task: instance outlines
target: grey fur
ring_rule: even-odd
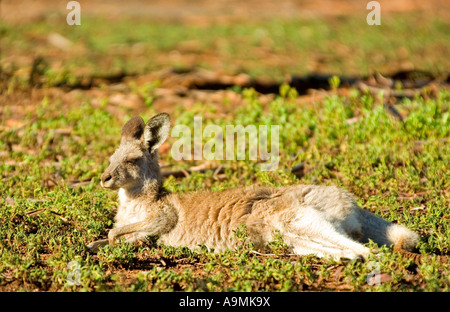
[[[232,237],[236,228],[242,224],[246,224],[250,239],[257,248],[264,248],[273,238],[274,231],[279,230],[282,237],[295,254],[311,254],[341,258],[367,257],[371,251],[362,244],[371,239],[379,244],[397,244],[410,251],[417,243],[420,238],[417,234],[403,226],[386,221],[358,207],[351,194],[346,191],[333,186],[296,185],[280,187],[249,187],[232,189],[220,192],[198,192],[190,194],[172,194],[163,188],[160,168],[158,164],[157,148],[165,141],[169,133],[170,121],[169,115],[163,113],[155,116],[144,125],[142,118],[136,117],[125,124],[120,145],[110,159],[110,164],[101,177],[103,187],[114,190],[119,190],[119,199],[120,203],[114,226],[110,231],[107,240],[96,241],[88,245],[94,251],[106,244],[115,244],[120,237],[125,237],[127,241],[143,240],[148,236],[158,236],[162,244],[195,248],[202,244],[217,250],[236,247],[236,242]]]

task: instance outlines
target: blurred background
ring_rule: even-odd
[[[230,74],[247,73],[253,76],[279,78],[287,75],[314,72],[354,75],[370,74],[376,71],[387,73],[400,69],[416,69],[444,72],[449,70],[450,41],[449,37],[450,1],[438,0],[423,1],[409,0],[380,1],[382,26],[369,26],[365,21],[370,11],[365,8],[369,1],[353,0],[251,0],[247,1],[227,0],[206,1],[168,0],[90,1],[79,1],[81,8],[81,26],[69,26],[66,22],[68,1],[56,0],[26,1],[22,0],[1,0],[2,37],[1,42],[1,65],[8,70],[13,64],[20,67],[31,66],[36,57],[43,57],[52,69],[58,70],[64,67],[75,66],[75,76],[97,73],[143,73],[169,66],[186,68],[201,67]]]
[[[102,83],[119,83],[133,77],[136,85],[160,83],[167,77],[167,71],[183,72],[200,69],[209,71],[196,76],[195,86],[209,84],[207,88],[219,89],[223,86],[253,86],[259,91],[269,92],[278,91],[278,82],[293,82],[293,77],[325,74],[321,81],[297,80],[297,89],[319,88],[327,84],[329,76],[336,75],[354,79],[382,72],[384,76],[406,71],[425,71],[426,75],[446,80],[450,66],[450,1],[438,0],[423,1],[407,0],[379,1],[381,9],[381,25],[368,25],[366,19],[370,11],[366,8],[368,1],[344,0],[280,0],[276,1],[262,0],[237,1],[233,0],[199,1],[176,0],[128,1],[79,1],[81,9],[81,25],[67,25],[66,18],[71,11],[66,8],[68,1],[54,0],[29,1],[17,0],[1,0],[0,5],[0,58],[1,88],[4,92],[0,101],[14,104],[16,100],[11,91],[30,86],[62,86],[70,89],[89,89]],[[166,86],[192,86],[192,77],[183,77],[166,81]],[[143,101],[128,99],[131,107],[139,106]],[[250,82],[253,79],[265,82],[268,88]]]

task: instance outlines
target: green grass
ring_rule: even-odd
[[[449,290],[448,265],[432,262],[420,265],[409,281],[411,262],[385,248],[383,255],[374,259],[382,272],[390,275],[392,280],[377,286],[367,286],[365,278],[370,271],[364,262],[338,262],[307,257],[286,257],[276,251],[284,248],[274,239],[274,256],[259,256],[251,252],[251,246],[243,245],[239,253],[227,251],[219,254],[193,251],[150,243],[138,246],[126,244],[105,248],[97,255],[90,254],[84,245],[105,234],[112,225],[116,196],[99,188],[99,177],[106,164],[106,159],[118,143],[121,123],[105,111],[92,108],[87,100],[82,106],[63,111],[61,104],[44,101],[36,111],[46,106],[46,118],[28,119],[22,129],[2,132],[1,149],[6,151],[8,145],[15,146],[4,159],[0,187],[1,196],[0,225],[0,283],[6,288],[11,278],[20,282],[17,289],[68,290],[183,290],[224,291],[276,290],[287,291],[334,288],[337,284],[327,284],[337,267],[343,266],[340,283],[350,290]],[[270,105],[271,110],[266,114],[253,92],[246,92],[249,105],[243,106],[235,115],[235,124],[283,124],[280,139],[280,166],[278,171],[261,173],[252,161],[224,162],[227,168],[225,181],[219,181],[210,174],[193,174],[187,178],[166,180],[165,185],[174,192],[187,192],[208,188],[219,190],[244,184],[279,185],[299,183],[334,184],[353,191],[362,206],[389,220],[399,222],[420,233],[422,237],[418,247],[422,254],[448,254],[450,233],[449,196],[449,139],[450,123],[448,118],[450,93],[443,89],[437,99],[405,101],[397,106],[415,105],[416,109],[401,123],[392,117],[368,95],[356,95],[352,99],[333,95],[310,107],[299,107],[291,98],[278,96]],[[81,286],[69,286],[66,281],[69,261],[78,261],[81,266]],[[310,171],[300,181],[287,170],[292,164],[292,155],[297,155],[295,162],[305,162]],[[205,108],[175,115],[176,122],[189,119],[185,114],[202,114]],[[88,185],[76,188],[65,185],[70,180],[91,180]],[[55,129],[72,128],[72,135],[64,137],[55,137]],[[60,176],[61,183],[47,187],[46,178]],[[138,273],[134,267],[148,263],[150,258],[154,263]],[[346,120],[358,114],[361,118],[359,122],[347,125]],[[423,195],[410,199],[401,199],[403,193]],[[121,273],[133,276],[125,283],[121,283]],[[422,142],[422,150],[412,151],[416,141]],[[37,142],[40,135],[45,143],[40,148]],[[228,122],[219,118],[213,121],[219,124]],[[26,214],[39,209],[44,211],[33,215]],[[158,264],[157,258],[164,259],[165,265]],[[36,150],[35,154],[26,153],[25,149]],[[143,116],[154,114],[151,108]],[[164,160],[171,161],[168,154]]]
[[[361,206],[388,220],[404,224],[421,235],[418,252],[432,257],[419,267],[385,246],[365,262],[358,261],[319,259],[313,256],[286,256],[284,243],[274,236],[271,256],[252,253],[252,246],[243,243],[238,250],[215,253],[159,245],[154,241],[133,245],[108,246],[94,256],[84,245],[107,234],[112,225],[117,201],[117,194],[102,189],[99,185],[101,174],[107,165],[107,160],[119,143],[121,125],[131,115],[125,112],[119,120],[107,110],[107,97],[100,105],[92,100],[90,94],[82,92],[71,102],[57,96],[47,96],[21,118],[19,126],[7,126],[7,120],[16,118],[15,107],[3,105],[0,123],[0,289],[32,291],[257,291],[347,290],[360,291],[450,291],[449,264],[442,264],[436,256],[449,254],[450,221],[449,178],[450,91],[442,88],[436,98],[403,100],[395,106],[406,116],[402,123],[387,112],[379,98],[353,90],[346,97],[331,93],[325,99],[309,104],[298,104],[296,91],[284,85],[279,94],[266,105],[253,89],[235,90],[244,96],[243,104],[232,115],[218,115],[214,107],[199,104],[189,111],[180,106],[172,114],[173,124],[185,124],[193,128],[193,116],[204,116],[203,124],[280,125],[280,163],[277,171],[260,172],[255,161],[223,161],[226,179],[217,179],[212,172],[192,173],[188,178],[167,178],[164,185],[173,192],[188,192],[207,189],[216,191],[246,185],[286,185],[301,183],[339,186],[352,192]],[[213,25],[205,29],[198,26],[158,23],[119,21],[113,24],[85,18],[81,27],[52,26],[44,21],[16,26],[4,24],[0,26],[2,53],[12,56],[42,56],[51,63],[41,72],[44,79],[43,92],[59,81],[78,79],[80,69],[93,73],[142,72],[173,66],[188,66],[166,57],[173,49],[186,49],[186,55],[214,51],[225,69],[245,71],[254,76],[280,77],[287,73],[305,73],[309,71],[307,61],[321,55],[330,56],[323,69],[338,74],[366,74],[398,62],[405,57],[417,67],[439,73],[448,67],[448,22],[439,20],[413,24],[414,16],[383,20],[383,27],[371,28],[354,18],[330,21],[284,21],[250,22],[240,25]],[[13,75],[5,83],[4,97],[28,96],[27,72],[32,65],[17,65],[13,59],[1,62],[2,70]],[[31,49],[40,38],[44,38],[52,29],[87,48],[83,52],[60,52],[52,59],[53,47]],[[367,276],[375,267],[390,279],[373,286],[367,285]],[[67,265],[73,261],[79,264],[79,285],[72,285],[67,281],[75,274]],[[299,179],[290,172],[290,167],[301,162],[305,164],[305,175]],[[149,96],[142,116],[146,119],[156,113]],[[166,152],[161,160],[179,167],[195,164],[177,163]],[[261,51],[280,57],[273,64],[264,62]],[[138,88],[130,82],[131,93],[147,96],[148,90]],[[133,54],[129,48],[140,42],[143,53]],[[194,65],[217,69],[214,63],[207,60]],[[187,43],[198,40],[197,51],[187,51]],[[245,239],[245,231],[237,231],[236,235]],[[54,65],[63,59],[63,65]],[[356,122],[347,122],[357,116]]]

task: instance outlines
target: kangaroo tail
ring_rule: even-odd
[[[379,245],[394,245],[399,248],[409,251],[413,250],[419,240],[419,235],[404,226],[392,223],[381,218],[368,211],[361,209],[359,214],[359,218],[362,225],[362,232],[363,236],[361,239],[365,244],[370,239]]]

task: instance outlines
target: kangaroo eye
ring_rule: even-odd
[[[136,159],[128,159],[127,158],[126,163],[130,164],[134,164],[136,161]]]

